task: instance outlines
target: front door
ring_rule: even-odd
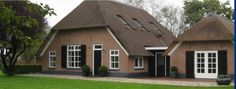
[[[164,77],[169,75],[169,57],[165,56],[162,55],[162,52],[154,52],[155,56],[151,56],[149,59],[149,75],[152,76]]]
[[[93,63],[94,67],[93,70],[94,68],[93,74],[94,76],[98,75],[98,69],[101,65],[102,53],[102,45],[98,44],[95,44],[93,48],[93,57],[94,65]]]
[[[194,65],[195,64],[194,66],[195,78],[217,78],[218,72],[218,62],[217,51],[195,51],[195,58],[194,63],[195,61]]]

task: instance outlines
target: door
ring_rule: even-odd
[[[98,74],[98,69],[101,65],[102,55],[102,45],[98,44],[95,44],[93,47],[93,64],[94,62],[93,67],[94,65],[93,70],[93,76],[99,75]]]
[[[218,72],[218,58],[217,51],[195,51],[195,58],[194,63],[195,61],[194,65],[195,63],[194,67],[195,65],[194,69],[196,70],[194,70],[195,74],[195,78],[217,78]]]
[[[164,56],[161,54],[156,54],[157,58],[156,63],[157,63],[157,67],[156,70],[157,74],[156,75],[160,77],[164,77],[165,75],[165,71],[166,73],[165,69],[166,65],[165,64],[165,56]]]
[[[164,52],[154,52],[155,55],[154,56],[150,56],[149,59],[149,76],[156,76],[161,77],[168,76],[169,66],[170,61],[169,63],[169,57],[163,56],[162,53]]]

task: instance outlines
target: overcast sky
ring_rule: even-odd
[[[84,0],[30,0],[31,2],[36,3],[40,3],[47,4],[52,8],[53,8],[55,12],[58,15],[56,16],[47,17],[48,22],[50,26],[53,26],[63,18],[69,13],[83,1]],[[177,7],[183,7],[184,5],[183,0],[160,0],[161,2],[163,1],[163,4],[161,5],[173,5]],[[235,8],[234,7],[234,0],[230,0],[231,7]],[[221,2],[225,2],[227,0],[220,0]]]

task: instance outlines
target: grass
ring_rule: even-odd
[[[144,84],[126,83],[108,82],[103,82],[84,80],[63,79],[55,78],[50,78],[32,77],[26,77],[20,76],[8,77],[1,74],[0,75],[0,89],[231,89],[235,88],[233,86],[215,87],[189,87],[177,86],[159,85]]]

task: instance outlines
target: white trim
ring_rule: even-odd
[[[76,64],[75,58],[78,57],[79,57],[79,62],[81,65],[81,55],[74,55],[76,54],[75,50],[76,51],[82,52],[81,51],[81,45],[70,45],[65,46],[67,47],[67,61],[66,59],[67,63],[66,61],[67,65],[67,68],[76,69],[81,69],[80,65],[78,65],[78,67],[75,66]],[[69,66],[69,53],[68,52],[71,51],[75,52],[74,53],[73,55],[75,56],[71,56],[75,59],[74,60],[72,63],[74,62],[74,66]],[[73,47],[75,49],[69,50],[69,49],[69,47]],[[79,46],[80,48],[80,49],[76,49],[77,46]]]
[[[120,65],[119,50],[110,50],[109,53],[109,69],[119,69]],[[111,56],[118,56],[118,68],[112,68],[111,63]],[[111,52],[114,51],[118,51],[118,54],[112,55]]]
[[[142,57],[138,56],[134,58],[134,69],[143,69],[144,67],[144,57]],[[135,66],[135,62],[137,58],[138,60],[138,66]],[[142,65],[139,65],[141,59],[142,63]]]
[[[100,50],[101,52],[101,66],[102,64],[102,56],[103,52],[102,54],[103,45],[101,44],[93,44],[93,50],[92,54],[93,52],[92,57],[92,76],[94,76],[95,75],[94,68],[95,70],[94,66],[95,68],[94,63],[94,51],[96,50]],[[99,49],[97,49],[94,47],[98,45],[102,47]]]
[[[107,28],[107,30],[112,37],[118,44],[120,46],[127,56],[129,56],[129,54],[121,44],[113,34],[109,28]]]
[[[157,57],[158,53],[156,51],[155,53],[155,76],[157,76]]]
[[[145,47],[146,50],[165,50],[169,47]]]
[[[46,46],[45,46],[40,54],[40,56],[44,56],[43,55],[50,45],[54,39],[58,32],[59,31],[55,31],[52,35],[48,42],[47,42]]]
[[[182,43],[183,42],[178,42],[175,46],[167,55],[172,55],[179,47]]]
[[[56,68],[56,53],[55,51],[49,51],[48,60],[48,68]],[[51,57],[55,57],[54,64],[55,62],[55,66],[50,65],[52,61],[51,62]],[[51,55],[52,52],[55,54],[55,55]]]
[[[194,54],[194,70],[195,78],[205,78],[212,79],[216,79],[218,74],[218,51],[195,51]],[[208,70],[209,69],[208,64],[208,60],[209,56],[208,58],[208,53],[214,53],[217,55],[215,56],[216,60],[215,64],[216,66],[215,65],[216,73],[209,73]],[[199,53],[204,53],[204,65],[203,70],[204,68],[204,73],[197,73],[197,54]]]

